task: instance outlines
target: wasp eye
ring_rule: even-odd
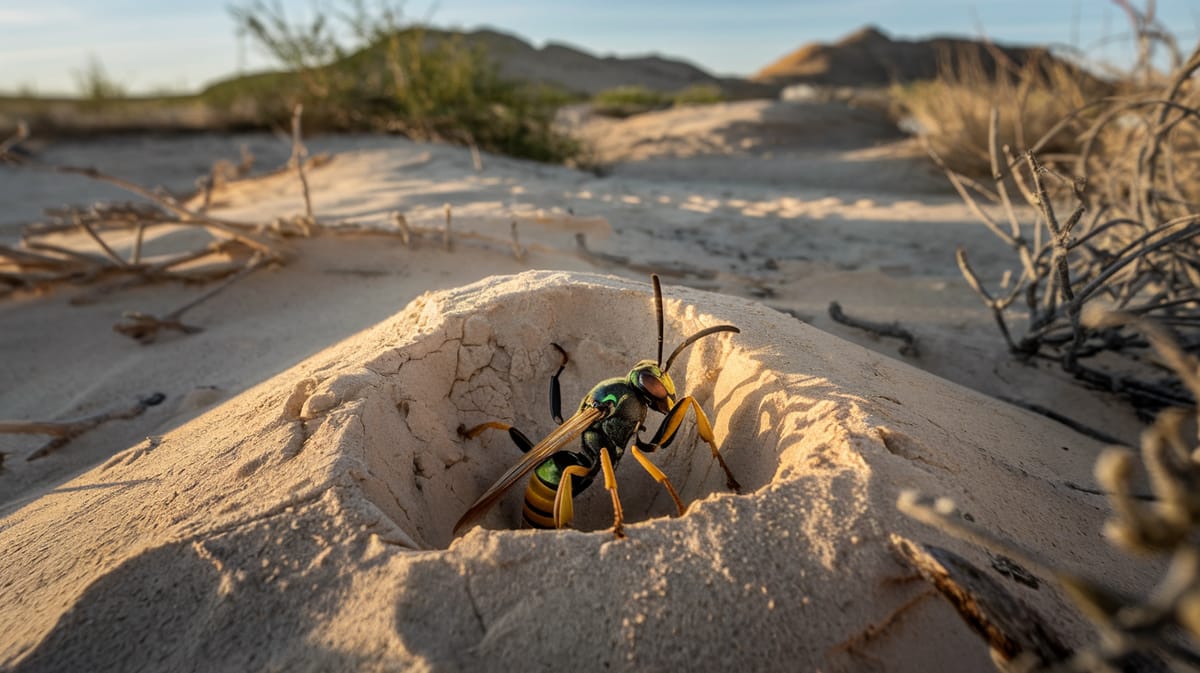
[[[641,388],[654,399],[666,399],[668,396],[668,392],[661,380],[648,371],[641,371],[638,377],[638,383]]]

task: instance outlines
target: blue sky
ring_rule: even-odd
[[[1122,11],[1109,0],[909,0],[904,2],[879,0],[796,0],[789,2],[770,0],[675,0],[659,1],[610,0],[604,3],[551,0],[506,3],[477,0],[440,0],[436,5],[411,0],[404,5],[409,17],[430,17],[435,25],[468,28],[487,26],[515,33],[540,45],[548,41],[564,42],[601,54],[635,55],[654,52],[687,60],[717,74],[749,74],[808,41],[830,41],[871,22],[896,37],[922,37],[934,34],[980,35],[1010,43],[1056,43],[1084,48],[1091,58],[1118,62],[1128,57],[1129,28]],[[267,68],[271,62],[252,44],[239,45],[227,6],[247,4],[243,1],[179,0],[173,2],[56,0],[0,0],[0,91],[31,90],[39,94],[74,93],[78,88],[76,76],[94,56],[111,76],[133,92],[173,89],[191,90],[237,71]],[[1194,0],[1158,0],[1158,15],[1188,49],[1200,36],[1200,4]],[[336,0],[280,0],[289,16],[301,18],[315,6],[328,6]]]

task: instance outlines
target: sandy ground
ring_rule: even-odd
[[[988,554],[903,518],[894,507],[903,487],[952,496],[975,520],[1072,568],[1086,568],[1136,594],[1151,580],[1101,539],[1105,500],[1086,492],[1099,443],[996,399],[996,395],[1038,403],[1132,441],[1141,427],[1119,402],[1064,381],[1053,369],[1010,362],[988,314],[958,276],[952,250],[964,244],[984,277],[999,278],[1010,258],[904,143],[869,113],[814,104],[749,102],[588,125],[608,165],[605,176],[486,155],[478,172],[466,150],[372,137],[313,139],[312,149],[340,152],[309,176],[315,212],[325,220],[388,228],[392,212],[434,227],[451,205],[455,230],[505,236],[516,219],[522,242],[539,246],[520,261],[502,249],[459,241],[450,253],[430,241],[409,249],[394,235],[292,238],[293,262],[256,272],[186,316],[205,331],[141,346],[110,329],[125,310],[164,314],[203,290],[163,285],[126,290],[74,306],[84,287],[10,298],[0,304],[0,419],[70,419],[163,393],[166,401],[134,419],[107,423],[41,460],[26,461],[42,438],[0,436],[7,458],[0,482],[1,665],[10,670],[549,670],[567,661],[586,669],[987,671],[988,654],[944,602],[925,599],[874,637],[840,647],[922,591],[886,548],[890,533],[948,546],[987,569]],[[669,498],[631,459],[617,471],[630,537],[613,541],[608,497],[599,486],[580,496],[576,531],[515,531],[519,487],[476,528],[452,540],[453,521],[519,454],[502,436],[460,440],[456,428],[499,417],[540,438],[553,427],[544,398],[559,342],[572,356],[563,378],[568,406],[598,380],[623,374],[655,347],[648,269],[665,279],[668,347],[702,326],[733,322],[742,332],[701,341],[678,367],[675,381],[706,408],[743,493],[729,493],[690,420],[672,449],[654,456],[690,506],[684,518],[672,518]],[[235,159],[240,142],[259,142],[258,155],[286,157],[286,145],[263,137],[149,139],[144,162],[126,139],[45,148],[52,160],[95,165],[180,192],[216,156]],[[67,178],[0,167],[0,203],[7,234],[41,208],[104,196]],[[276,176],[234,184],[216,196],[221,217],[259,221],[298,212],[301,197],[294,177]],[[996,575],[1078,645],[1091,633],[1049,580],[1032,589]],[[918,337],[920,356],[900,356],[897,344],[830,322],[825,309],[835,299],[852,315],[902,323]],[[579,232],[601,257],[576,252]]]

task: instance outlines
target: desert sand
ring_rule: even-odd
[[[26,461],[45,438],[0,435],[5,471],[0,476],[0,665],[9,670],[563,670],[963,671],[992,669],[987,649],[940,598],[920,599],[893,620],[891,614],[929,590],[888,549],[891,534],[952,549],[986,570],[995,564],[988,552],[916,523],[895,509],[903,488],[952,497],[977,522],[1071,569],[1085,569],[1136,595],[1154,576],[1110,547],[1099,533],[1108,508],[1090,473],[1101,443],[997,398],[1041,404],[1132,442],[1142,426],[1116,399],[1082,389],[1050,368],[1012,362],[988,314],[958,276],[952,249],[964,244],[982,275],[997,279],[1010,260],[904,140],[891,137],[867,112],[761,102],[640,116],[599,149],[611,164],[606,176],[485,155],[478,171],[466,149],[373,137],[312,139],[311,148],[335,153],[307,176],[319,218],[388,230],[397,211],[414,224],[438,226],[449,203],[456,231],[506,236],[516,220],[526,256],[463,239],[450,252],[429,239],[408,248],[393,234],[291,238],[292,262],[256,272],[187,314],[204,331],[139,345],[110,329],[124,310],[165,313],[203,290],[156,284],[71,303],[86,287],[18,295],[0,302],[0,418],[55,421],[92,414],[160,392],[166,400],[136,418],[109,422],[39,460]],[[742,329],[697,343],[671,372],[711,415],[718,441],[744,491],[732,494],[690,419],[676,444],[653,456],[690,506],[678,519],[666,494],[628,457],[616,470],[629,537],[613,539],[608,495],[597,485],[578,500],[576,530],[518,531],[519,488],[465,536],[450,535],[457,517],[521,454],[499,433],[464,441],[458,427],[501,418],[540,438],[554,427],[545,397],[560,343],[571,355],[562,380],[568,406],[601,379],[622,374],[655,349],[650,270],[663,275],[668,348],[696,329],[728,322]],[[72,179],[0,167],[4,236],[39,208],[95,198]],[[216,214],[262,222],[298,211],[301,191],[291,175],[234,182],[215,195]],[[1048,576],[1031,587],[994,573],[1076,647],[1095,636]],[[918,337],[919,355],[828,319],[826,306],[835,299],[852,315],[901,323]],[[212,160],[189,144],[161,138],[146,143],[194,165]],[[116,150],[94,144],[45,149],[99,165]],[[134,157],[126,176],[155,183],[163,170],[139,171]],[[163,250],[195,232],[174,232],[150,243]],[[591,254],[574,247],[583,232]]]

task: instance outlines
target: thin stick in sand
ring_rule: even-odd
[[[0,434],[29,434],[46,435],[52,437],[50,441],[28,456],[27,461],[39,459],[64,446],[73,439],[103,424],[113,420],[134,418],[142,414],[150,407],[160,404],[166,397],[161,393],[155,393],[139,399],[137,403],[131,406],[114,409],[94,415],[67,421],[0,421]]]

